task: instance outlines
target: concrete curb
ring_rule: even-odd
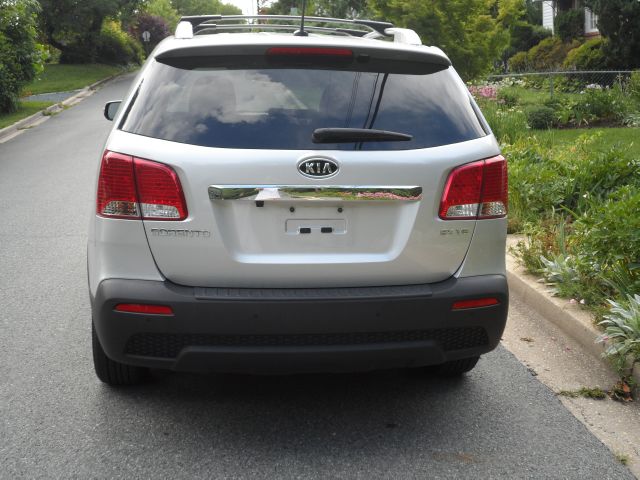
[[[577,342],[596,359],[611,368],[610,363],[601,355],[604,351],[604,344],[596,343],[596,339],[602,332],[595,326],[593,316],[584,310],[577,304],[572,304],[569,300],[553,296],[549,288],[540,282],[538,278],[528,273],[518,264],[516,259],[511,254],[507,254],[507,276],[510,292],[514,294],[522,301],[538,312],[546,319],[554,324],[566,334]],[[637,368],[631,373],[637,385],[640,385],[640,372]]]
[[[0,130],[0,142],[4,139],[10,136],[14,136],[15,132],[22,129],[26,129],[35,124],[44,116],[50,115],[61,111],[66,106],[72,106],[78,103],[87,97],[93,94],[98,87],[128,72],[122,72],[97,81],[85,87],[72,96],[60,102],[50,106],[28,117],[22,119]]]

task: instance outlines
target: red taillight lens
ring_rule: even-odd
[[[188,214],[184,197],[180,182],[175,172],[166,165],[113,152],[106,151],[103,157],[98,183],[97,206],[97,213],[102,216],[110,218],[140,219],[153,220],[184,220]]]
[[[339,48],[309,47],[272,47],[267,50],[266,54],[269,56],[323,56],[346,57],[353,57],[353,51],[349,49]]]
[[[444,220],[465,219],[477,219],[498,218],[506,216],[507,212],[508,187],[507,182],[507,166],[506,161],[502,155],[487,159],[467,164],[457,168],[451,172],[447,180],[441,201],[439,212],[439,217]]]
[[[135,173],[141,210],[143,219],[184,220],[187,216],[186,204],[180,182],[175,172],[169,166],[155,162],[134,158]]]
[[[484,160],[484,173],[481,203],[478,218],[498,218],[506,216],[508,203],[508,186],[507,165],[506,158],[499,156]]]
[[[105,151],[102,161],[98,183],[97,202],[97,213],[102,216],[114,218],[140,218],[138,207],[133,168],[133,161],[132,157],[109,151]]]
[[[484,298],[458,301],[453,304],[452,310],[458,310],[483,307],[497,305],[500,303],[496,298],[491,297],[489,298]]]
[[[135,313],[149,314],[162,315],[173,315],[173,311],[171,307],[162,305],[140,304],[119,304],[115,306],[115,310],[120,312]]]

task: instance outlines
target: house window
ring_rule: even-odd
[[[585,33],[593,33],[598,32],[597,23],[598,17],[594,14],[587,8],[585,8]]]

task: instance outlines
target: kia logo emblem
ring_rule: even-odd
[[[304,159],[298,163],[298,171],[303,175],[312,178],[326,178],[335,175],[339,169],[337,162],[329,158],[317,157]]]

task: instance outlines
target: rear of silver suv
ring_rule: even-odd
[[[441,50],[416,44],[416,34],[379,22],[365,22],[362,35],[343,28],[317,27],[322,34],[242,33],[228,33],[210,23],[224,17],[201,17],[180,22],[176,37],[163,41],[149,58],[119,110],[102,156],[88,250],[89,283],[92,307],[94,360],[98,378],[110,384],[138,383],[149,368],[259,373],[371,370],[381,368],[436,366],[441,373],[459,374],[472,369],[480,355],[496,348],[506,321],[508,297],[504,263],[507,193],[506,161],[473,100]],[[386,33],[397,41],[373,39]]]

